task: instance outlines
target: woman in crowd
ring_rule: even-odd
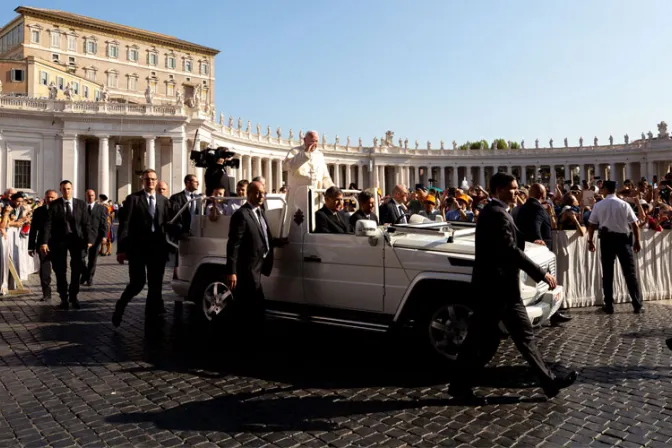
[[[569,193],[564,196],[561,205],[561,209],[558,221],[558,230],[576,230],[581,236],[585,235],[586,231],[585,227],[581,224],[582,217],[580,216],[579,201],[573,194]]]

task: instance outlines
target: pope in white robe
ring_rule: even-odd
[[[288,172],[287,185],[287,201],[289,209],[287,214],[286,231],[298,207],[294,199],[294,195],[298,187],[305,186],[309,186],[319,189],[327,189],[334,185],[322,152],[318,148],[319,137],[317,131],[309,131],[304,138],[304,144],[298,147],[291,149],[283,163],[283,169]],[[315,202],[313,208],[313,213],[320,208],[319,199],[320,195],[315,195]],[[308,212],[304,210],[303,213]]]

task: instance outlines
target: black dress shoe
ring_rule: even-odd
[[[51,301],[51,294],[44,294],[41,300],[42,301],[46,302],[47,301]]]
[[[671,351],[672,349],[672,338],[667,338],[665,342],[667,346]]]
[[[557,396],[561,389],[571,386],[576,380],[579,374],[575,371],[571,371],[567,376],[561,377],[556,377],[551,383],[542,384],[542,388],[545,394],[549,399]]]
[[[571,316],[562,312],[563,311],[558,311],[552,316],[551,317],[551,322],[556,323],[563,323],[572,320]]]
[[[641,314],[645,313],[645,310],[643,306],[639,307],[634,308],[633,312],[636,314]]]
[[[448,392],[453,398],[456,402],[461,404],[480,405],[486,404],[485,398],[475,395],[473,391],[470,387],[455,386],[451,385],[448,390]]]
[[[69,305],[67,301],[62,299],[60,304],[57,307],[58,309],[63,310],[67,310],[69,309]]]
[[[70,298],[70,303],[74,309],[78,310],[82,308],[81,307],[80,303],[77,298],[73,298],[71,300]]]
[[[120,303],[116,303],[115,310],[112,317],[112,322],[115,327],[119,327],[122,321],[123,314],[124,310],[125,309],[118,304]]]
[[[607,314],[611,314],[610,315],[614,313],[614,310],[613,305],[603,305],[601,309],[603,309],[601,310]]]
[[[86,282],[86,286],[91,287],[93,283],[94,282],[90,279]]]
[[[85,277],[82,277],[80,280],[80,285],[84,285],[87,281]]]

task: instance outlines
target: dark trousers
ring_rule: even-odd
[[[64,239],[55,244],[51,250],[51,260],[56,277],[58,293],[62,301],[73,300],[77,298],[79,291],[81,275],[84,270],[83,259],[83,251],[86,250],[81,241],[75,234],[70,234]],[[67,280],[67,257],[69,252],[70,258],[71,280],[69,286]]]
[[[40,265],[39,268],[39,273],[40,281],[43,297],[51,297],[51,283],[52,257],[50,251],[46,255],[41,252],[38,252]]]
[[[600,241],[601,263],[603,274],[603,285],[604,301],[606,305],[613,305],[613,299],[614,268],[616,258],[618,258],[620,264],[624,275],[631,300],[634,308],[638,309],[643,306],[640,289],[636,275],[636,271],[634,257],[632,235],[621,234],[610,232],[602,232],[600,235]]]
[[[84,250],[84,256],[83,263],[85,264],[85,268],[82,277],[82,281],[92,281],[95,273],[98,257],[98,253],[100,249],[101,245],[101,239],[97,239],[95,243],[87,250],[89,251]]]
[[[255,342],[261,334],[263,328],[265,311],[264,293],[261,284],[261,274],[257,271],[238,274],[238,283],[233,293],[234,298],[231,316],[233,320],[236,334],[243,337],[247,342]]]
[[[162,292],[163,280],[167,256],[166,243],[159,238],[153,244],[149,245],[143,250],[138,250],[128,254],[129,274],[129,282],[122,294],[118,302],[118,306],[125,308],[130,301],[143,290],[146,283],[148,287],[146,306],[146,312],[151,312],[163,306]]]
[[[471,388],[478,379],[484,365],[481,354],[487,352],[487,347],[500,337],[498,325],[502,321],[519,351],[543,384],[551,382],[555,377],[543,360],[535,341],[533,329],[522,300],[518,300],[511,303],[489,304],[478,307],[470,324],[464,348],[459,358],[460,364],[456,370],[452,386]]]

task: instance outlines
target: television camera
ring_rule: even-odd
[[[237,154],[224,147],[208,148],[200,151],[191,150],[190,158],[196,167],[205,168],[204,178],[205,182],[206,195],[211,196],[214,190],[220,188],[224,188],[227,194],[235,194],[235,185],[232,184],[233,179],[230,179],[225,168],[230,167],[237,170],[240,166],[240,159],[233,159]]]

